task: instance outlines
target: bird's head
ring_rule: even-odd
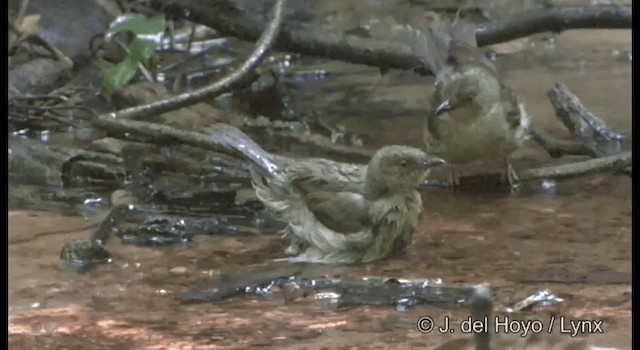
[[[449,79],[437,83],[435,88],[439,90],[442,100],[437,106],[433,106],[435,115],[438,115],[455,110],[466,110],[470,112],[479,112],[490,108],[498,102],[500,98],[500,84],[497,78],[490,72],[485,69],[473,67],[469,67],[460,73],[456,74]],[[469,114],[474,116],[474,113]]]
[[[430,168],[444,164],[446,162],[440,158],[429,155],[421,150],[413,147],[393,145],[384,147],[377,151],[372,158],[368,165],[366,181],[367,192],[371,195],[385,195],[395,191],[410,190],[415,189],[424,179]]]

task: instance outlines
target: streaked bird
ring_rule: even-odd
[[[252,170],[253,184],[258,198],[287,224],[285,235],[293,240],[286,253],[298,256],[278,260],[294,262],[325,263],[345,263],[368,262],[403,253],[413,242],[413,236],[422,208],[422,202],[418,187],[432,167],[444,164],[443,160],[412,147],[394,145],[384,147],[377,151],[366,166],[348,164],[322,159],[306,159],[294,161],[278,170],[278,176],[272,176],[256,168]]]

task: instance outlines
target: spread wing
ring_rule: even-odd
[[[284,259],[291,262],[344,263],[357,261],[361,255],[362,248],[370,244],[372,237],[370,226],[368,222],[368,209],[369,203],[363,195],[364,189],[363,183],[366,167],[329,161],[312,159],[292,162],[280,172],[286,181],[279,182],[252,168],[253,185],[257,196],[266,206],[275,211],[288,226],[288,230],[303,242],[308,243],[308,248],[297,257]]]

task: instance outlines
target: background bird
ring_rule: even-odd
[[[430,108],[425,119],[423,138],[427,152],[444,157],[451,166],[451,178],[453,185],[458,183],[454,165],[464,164],[483,159],[505,159],[505,174],[510,184],[515,184],[517,177],[507,157],[521,146],[529,135],[529,117],[516,93],[501,81],[494,65],[478,50],[475,38],[475,25],[457,18],[455,23],[429,12],[426,19],[421,19],[411,26],[404,27],[398,36],[413,49],[414,54],[421,58],[421,63],[435,73],[435,90],[430,103]]]
[[[431,156],[416,148],[396,145],[384,147],[376,152],[366,167],[336,162],[324,159],[310,159],[294,161],[278,171],[279,177],[266,175],[256,168],[252,170],[253,184],[258,198],[287,224],[286,234],[293,240],[286,253],[299,255],[291,258],[279,259],[292,262],[330,263],[350,263],[375,261],[403,251],[413,242],[413,236],[422,207],[422,202],[418,187],[427,174],[430,168],[445,163],[441,158]]]

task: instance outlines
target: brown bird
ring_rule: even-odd
[[[433,14],[426,21],[422,19],[415,25],[404,27],[400,32],[400,39],[411,47],[415,55],[421,58],[421,63],[435,73],[435,92],[432,97],[429,110],[425,118],[423,137],[427,152],[443,157],[451,165],[451,179],[453,184],[459,183],[453,166],[478,160],[497,159],[505,159],[505,177],[511,185],[517,183],[517,176],[507,157],[524,144],[529,134],[529,117],[516,93],[501,81],[494,65],[478,50],[475,38],[475,26],[458,18],[454,24],[449,20]]]
[[[286,252],[298,256],[278,260],[294,262],[329,263],[350,263],[375,261],[403,251],[413,243],[413,236],[422,207],[422,202],[418,187],[432,167],[444,164],[443,160],[412,147],[394,145],[385,147],[377,151],[366,166],[341,163],[323,159],[308,159],[295,161],[277,171],[277,177],[252,169],[253,184],[258,198],[269,208],[276,212],[286,225],[285,234],[293,240]]]

